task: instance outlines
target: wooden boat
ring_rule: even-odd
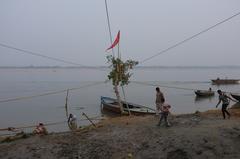
[[[231,105],[231,109],[240,109],[240,102],[236,102],[238,103],[233,103],[235,104]]]
[[[135,104],[122,101],[124,110],[124,113],[129,114],[127,113],[130,111],[131,114],[137,115],[141,115],[154,114],[156,113],[154,109],[144,106]],[[120,114],[121,113],[120,106],[119,108],[117,100],[109,97],[101,97],[101,102],[103,111],[104,110],[106,110],[111,112]],[[129,109],[129,111],[128,112],[128,107]]]
[[[212,84],[220,85],[221,84],[239,84],[240,79],[222,79],[216,78],[218,79],[214,79],[210,80],[212,81]]]
[[[214,95],[214,91],[208,90],[197,90],[196,92],[195,90],[195,94],[199,97],[203,97],[212,96]]]
[[[240,102],[240,94],[232,93],[231,92],[231,96],[235,99]]]

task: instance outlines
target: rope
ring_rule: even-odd
[[[4,134],[1,134],[0,137],[13,135],[16,135],[18,133],[8,133]]]
[[[102,71],[106,71],[100,68],[92,68],[94,67],[84,65],[77,63],[65,60],[58,58],[53,57],[44,55],[42,54],[31,51],[25,50],[26,49],[21,49],[16,47],[1,43],[0,42],[0,46],[3,47],[10,49],[16,50],[23,53],[32,55],[48,59],[64,63],[73,65],[77,66],[86,67],[92,69],[100,70]]]
[[[76,132],[79,130],[71,130],[69,131],[64,131],[58,132],[54,132],[54,134],[58,134],[69,133]],[[16,135],[19,133],[9,133],[5,134],[1,134],[0,137],[5,136]],[[100,119],[92,119],[95,120],[102,120]],[[84,119],[82,120],[86,120],[88,119]],[[47,134],[50,135],[52,134]]]
[[[239,15],[240,15],[240,12],[237,13],[219,22],[212,26],[208,27],[208,28],[203,30],[198,33],[191,36],[173,45],[163,50],[158,53],[147,58],[139,62],[140,63],[138,64],[143,63],[164,53],[183,44],[183,43],[187,43],[186,42],[191,40],[204,33],[226,22]]]
[[[56,91],[45,93],[35,95],[29,96],[20,97],[5,99],[0,100],[0,103],[4,103],[9,102],[21,100],[34,98],[39,97],[51,95],[62,93],[68,91],[66,90],[70,90],[72,91],[88,87],[95,86],[95,85],[102,84],[108,82],[108,80],[103,82],[98,82],[91,84],[85,85],[77,88],[63,89],[65,90]]]
[[[20,130],[30,128],[34,128],[38,125],[29,125],[27,126],[15,127],[1,128],[0,131],[7,131],[16,130]],[[50,126],[62,124],[67,123],[67,121],[61,121],[57,122],[49,123],[44,124],[44,126]],[[98,118],[102,116],[96,116],[94,117],[89,118],[89,119],[94,120],[102,120],[102,118]],[[84,121],[89,120],[87,119],[80,119],[78,120],[76,121]]]
[[[167,88],[179,89],[186,90],[192,90],[190,91],[195,90],[196,90],[198,89],[188,88],[180,87],[170,86],[164,85],[154,84],[146,82],[135,81],[131,81],[131,83],[139,84],[142,85],[155,86],[159,86]]]
[[[169,47],[168,48],[163,50],[158,53],[147,58],[139,62],[139,64],[141,64],[164,53],[185,43],[210,30],[211,30],[219,25],[220,25],[226,22],[239,15],[240,13],[240,12],[237,13],[219,22],[214,25],[209,27],[209,28],[203,30],[198,33],[191,36]],[[100,70],[102,71],[106,71],[99,68],[93,68],[89,66],[84,65],[77,63],[65,60],[58,58],[48,56],[44,55],[43,55],[39,53],[34,52],[23,49],[22,49],[12,46],[6,44],[0,43],[0,46],[11,49],[16,50],[20,52],[32,55],[37,56],[44,58],[45,58],[56,61],[61,62],[68,64],[80,66],[87,67],[94,69]],[[112,36],[111,31],[110,20],[108,12],[107,0],[105,0],[105,5],[107,17],[109,34],[110,34],[110,39],[112,45]],[[114,56],[114,52],[112,48],[113,54]]]
[[[182,87],[169,86],[165,85],[154,84],[146,82],[135,81],[131,81],[131,83],[133,83],[141,85],[154,86],[158,86],[166,88],[178,89],[185,90],[189,90],[194,91],[199,89],[190,88]],[[229,93],[230,94],[234,92],[230,92],[224,91],[224,93]],[[216,92],[218,91],[214,91],[212,92]]]
[[[15,132],[11,133],[0,134],[0,137],[14,135],[21,133],[19,132],[17,133]],[[71,131],[57,132],[55,132],[55,134],[68,132],[72,132],[72,129]],[[101,119],[93,119],[89,118],[92,120],[103,120]],[[29,127],[27,128],[30,128],[37,127],[35,126],[37,125]],[[88,119],[83,119],[80,121],[86,120]],[[79,121],[79,120],[78,119],[78,121]],[[66,121],[66,123],[67,123],[67,122]],[[46,125],[45,124],[45,126],[46,126]],[[17,128],[16,127],[16,129],[17,129]]]

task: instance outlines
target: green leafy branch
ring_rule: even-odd
[[[130,76],[131,78],[132,73],[129,72],[130,69],[133,69],[134,66],[138,64],[138,61],[128,60],[125,62],[124,62],[119,58],[115,58],[111,55],[107,56],[108,63],[111,63],[111,66],[110,66],[112,69],[110,73],[108,75],[108,79],[111,80],[112,80],[113,85],[119,85],[123,86],[128,84],[129,82]]]

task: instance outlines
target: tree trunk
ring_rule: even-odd
[[[115,84],[114,86],[114,90],[117,98],[118,104],[120,108],[121,113],[125,112],[124,111],[123,106],[122,104],[120,95],[118,89],[118,85]]]

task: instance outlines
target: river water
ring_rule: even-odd
[[[19,69],[15,69],[0,69],[1,78],[0,79],[0,101],[20,97],[33,96],[45,93],[63,90],[71,88],[80,88],[69,92],[69,113],[75,114],[78,120],[86,119],[81,113],[85,113],[90,117],[94,117],[101,116],[100,105],[100,97],[105,96],[114,97],[114,93],[110,82],[104,83],[106,79],[108,70],[102,70],[74,68],[51,68]],[[210,79],[214,79],[218,77],[223,78],[240,78],[240,68],[178,68],[136,68],[133,72],[132,81],[138,81],[148,84],[158,85],[164,94],[167,102],[172,106],[171,111],[176,114],[196,112],[196,110],[203,111],[210,109],[214,109],[218,99],[217,95],[210,98],[195,98],[194,89],[207,89],[210,87],[214,90],[221,89],[230,92],[240,92],[240,85],[222,85],[220,86],[212,85]],[[65,103],[66,92],[61,93],[7,102],[0,102],[0,128],[34,125],[40,122],[47,123],[57,122],[66,120],[66,112],[64,107]],[[155,101],[155,86],[138,84],[131,82],[125,89],[127,101],[155,108],[154,99]],[[66,123],[48,127],[48,131],[64,131],[68,129]],[[83,121],[78,121],[78,125],[85,125],[90,123],[85,120]]]

